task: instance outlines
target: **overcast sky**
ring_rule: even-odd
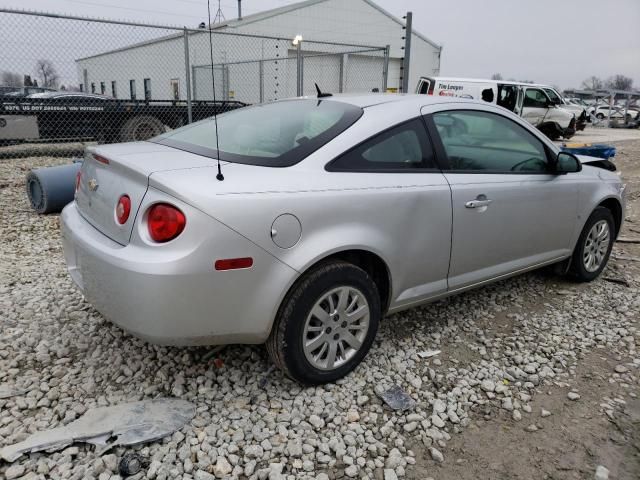
[[[640,87],[640,0],[459,0],[453,1],[431,0],[377,0],[377,4],[400,17],[409,9],[414,12],[414,28],[444,47],[441,63],[441,75],[453,76],[486,77],[499,72],[506,78],[524,79],[557,85],[563,88],[580,86],[582,80],[592,75],[605,78],[618,73],[632,77],[636,88]],[[0,0],[0,7],[32,9],[79,15],[96,16],[166,24],[195,26],[206,19],[206,0]],[[242,0],[244,15],[296,2],[289,0]],[[234,18],[238,12],[235,0],[222,0],[221,5],[227,19]],[[212,0],[212,15],[217,9],[217,0]]]

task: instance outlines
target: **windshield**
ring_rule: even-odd
[[[353,105],[331,100],[303,99],[276,102],[248,107],[224,113],[217,117],[220,160],[262,166],[283,167],[297,163],[337,136],[358,120],[362,114],[362,109]],[[161,135],[150,140],[150,141],[209,157],[216,158],[216,133],[214,119],[212,117]]]
[[[545,88],[545,92],[547,93],[551,100],[557,103],[563,103],[561,98],[560,97],[555,91],[551,89]]]

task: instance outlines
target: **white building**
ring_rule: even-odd
[[[251,103],[295,96],[297,91],[297,47],[291,43],[295,36],[302,35],[303,69],[303,94],[315,94],[314,83],[318,83],[323,91],[336,92],[370,91],[383,88],[384,50],[370,51],[364,47],[355,48],[350,45],[389,48],[387,88],[395,91],[401,88],[402,60],[404,53],[404,22],[390,14],[370,0],[307,0],[302,2],[232,20],[216,25],[213,36],[213,59],[217,98],[229,98]],[[211,56],[208,30],[188,33],[189,63],[186,69],[184,36],[182,32],[76,60],[79,80],[85,90],[126,99],[187,99],[187,69],[191,77],[192,99],[212,99]],[[421,75],[438,75],[442,47],[413,29],[410,60],[409,91],[414,90]]]

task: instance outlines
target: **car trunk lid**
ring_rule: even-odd
[[[140,205],[148,188],[148,178],[154,172],[211,166],[212,159],[148,142],[132,143],[91,147],[86,150],[75,201],[82,216],[99,231],[121,245],[128,245]],[[132,203],[128,220],[122,226],[117,222],[116,209],[119,199],[126,194]]]

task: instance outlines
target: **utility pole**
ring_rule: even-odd
[[[242,20],[242,13],[241,0],[238,0],[238,20]]]

